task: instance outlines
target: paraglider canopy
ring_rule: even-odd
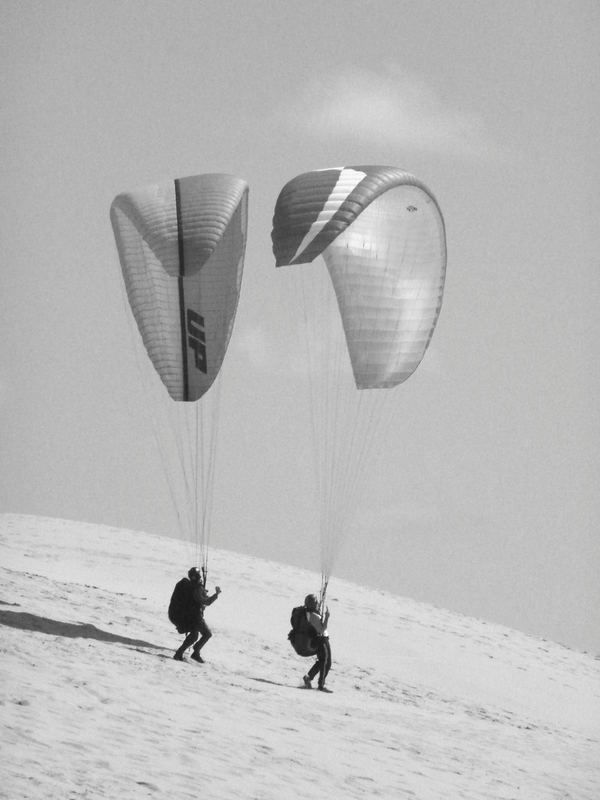
[[[429,344],[441,307],[446,261],[445,233],[443,219],[435,198],[425,185],[411,174],[397,168],[377,166],[359,166],[320,170],[299,175],[284,186],[277,201],[273,221],[272,242],[277,266],[309,263],[321,254],[327,265],[336,295],[356,384],[359,389],[392,387],[406,380],[418,366]]]
[[[112,203],[110,214],[129,301],[149,357],[173,400],[196,401],[209,389],[219,372],[231,335],[240,291],[246,235],[248,187],[244,180],[223,174],[208,174],[183,178],[121,194]]]
[[[422,181],[400,168],[385,166],[350,166],[312,171],[296,176],[282,188],[274,210],[272,236],[273,250],[277,267],[290,266],[293,301],[304,310],[299,327],[308,358],[307,381],[309,389],[315,479],[321,543],[322,600],[345,533],[351,525],[368,469],[368,461],[394,424],[399,397],[390,390],[407,380],[417,369],[429,345],[441,309],[446,267],[446,245],[444,221],[435,197]],[[326,269],[317,260],[322,255]]]
[[[231,336],[240,292],[246,239],[248,187],[244,180],[230,175],[214,173],[181,178],[119,194],[111,204],[110,214],[128,302],[147,354],[162,384],[157,381],[144,355],[137,361],[144,394],[144,407],[151,415],[160,459],[183,538],[191,547],[188,557],[201,565],[201,580],[206,581],[220,409],[221,368]],[[132,319],[133,349],[141,350]]]

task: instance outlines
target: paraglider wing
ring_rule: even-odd
[[[292,179],[281,190],[274,210],[272,240],[277,267],[290,266],[291,303],[299,306],[303,315],[297,327],[307,356],[306,381],[309,389],[316,509],[319,520],[323,603],[329,579],[348,529],[356,524],[354,516],[368,473],[369,459],[394,423],[398,397],[389,389],[403,382],[416,370],[430,342],[441,308],[446,266],[445,224],[434,196],[420,180],[399,168],[380,166],[353,166],[307,172]],[[321,254],[325,264],[310,264]]]
[[[302,264],[322,255],[327,265],[337,298],[356,385],[359,389],[392,387],[406,380],[420,363],[431,339],[441,307],[446,265],[446,248],[444,222],[435,198],[423,183],[409,173],[393,167],[355,166],[309,172],[294,178],[281,190],[274,213],[272,239],[277,266]]]
[[[179,401],[196,401],[209,389],[219,372],[231,336],[240,290],[246,237],[248,186],[243,180],[225,174],[207,174],[183,178],[118,195],[112,203],[110,214],[129,302],[149,357],[172,398]]]

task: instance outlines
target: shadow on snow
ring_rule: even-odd
[[[69,623],[51,619],[24,612],[9,611],[2,609],[0,613],[0,624],[9,627],[52,635],[62,636],[70,638],[83,638],[112,643],[118,643],[138,647],[158,648],[158,646],[151,643],[118,635],[99,629],[94,624],[76,623]]]

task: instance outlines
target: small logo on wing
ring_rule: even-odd
[[[207,372],[207,362],[206,339],[204,323],[204,318],[193,310],[188,308],[186,317],[187,321],[188,346],[194,351],[194,362],[197,369],[206,374]]]

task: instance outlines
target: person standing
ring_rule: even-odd
[[[210,597],[202,581],[202,577],[198,569],[194,567],[188,571],[188,579],[191,584],[189,595],[189,608],[186,615],[187,621],[185,631],[187,635],[182,644],[173,655],[174,660],[182,661],[186,650],[193,645],[193,650],[190,658],[200,663],[205,662],[199,653],[212,636],[212,632],[204,619],[204,611],[205,607],[212,604],[218,597],[221,592],[220,586],[215,587],[215,593]]]
[[[305,606],[307,623],[314,631],[314,641],[316,648],[316,661],[307,673],[303,677],[304,686],[308,689],[312,688],[312,680],[318,675],[318,687],[320,691],[331,693],[330,689],[324,685],[332,663],[331,648],[327,628],[329,617],[328,608],[323,616],[320,612],[318,600],[314,594],[309,594],[305,599]]]

